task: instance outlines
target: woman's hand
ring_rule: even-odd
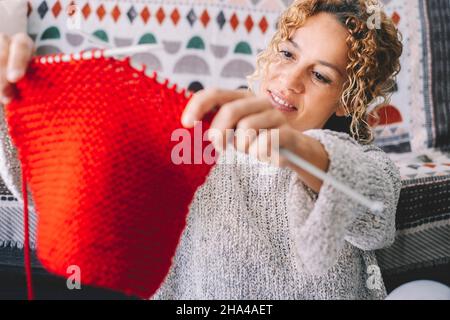
[[[209,112],[217,106],[221,106],[211,123],[208,137],[216,149],[221,150],[226,148],[228,142],[232,142],[236,149],[254,156],[259,160],[282,166],[288,165],[286,160],[279,156],[277,152],[278,146],[293,150],[297,149],[297,144],[301,138],[301,134],[290,126],[282,112],[274,108],[267,97],[257,96],[246,90],[232,90],[208,89],[200,91],[193,96],[183,113],[182,122],[185,127],[192,127],[195,121],[200,121]]]
[[[303,181],[315,191],[319,191],[323,182],[293,164],[279,154],[279,147],[285,148],[300,156],[325,172],[328,168],[329,160],[328,155],[320,142],[304,134],[298,130],[290,126],[286,117],[283,113],[273,107],[268,97],[262,96],[257,96],[246,90],[231,90],[209,89],[200,91],[193,96],[183,112],[182,125],[189,128],[194,126],[195,122],[202,120],[204,116],[218,106],[220,107],[211,124],[209,138],[216,149],[222,150],[226,147],[228,142],[232,142],[236,149],[253,156],[262,161],[270,163],[281,167],[285,166],[290,167],[298,173]],[[234,135],[230,141],[230,129],[234,129]]]
[[[23,33],[16,34],[10,37],[0,33],[0,103],[6,104],[10,102],[14,93],[14,84],[24,76],[27,68],[35,49],[33,41],[27,34]]]

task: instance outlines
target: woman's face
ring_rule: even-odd
[[[268,95],[274,107],[283,112],[292,126],[301,131],[314,128],[322,128],[334,112],[338,116],[344,116],[344,111],[339,102],[346,77],[346,70],[348,49],[346,43],[348,32],[333,15],[325,13],[320,13],[307,19],[305,24],[295,32],[289,40],[280,44],[278,56],[270,65],[266,76],[261,83],[261,89],[263,93]]]

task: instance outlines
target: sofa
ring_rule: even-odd
[[[423,279],[435,280],[450,286],[450,59],[450,2],[446,0],[383,0],[384,9],[397,25],[403,36],[404,53],[401,59],[402,67],[390,103],[386,105],[371,105],[371,112],[379,116],[379,122],[374,123],[375,143],[387,152],[398,166],[402,179],[402,188],[396,218],[396,241],[392,246],[377,251],[377,256],[388,292],[408,281]],[[132,56],[135,62],[144,63],[164,77],[168,77],[182,87],[195,91],[208,87],[241,88],[247,85],[246,76],[254,70],[256,54],[266,46],[275,29],[278,16],[292,0],[212,0],[203,2],[175,0],[169,2],[153,0],[25,0],[28,22],[27,32],[35,41],[38,55],[62,52],[71,53],[92,48],[106,48],[148,43],[160,44],[152,53],[143,53]],[[9,228],[13,221],[22,221],[22,208],[15,195],[18,190],[11,190],[3,183],[10,178],[1,167],[3,182],[0,178],[0,267],[21,279],[23,262],[22,254],[23,232]],[[59,292],[73,298],[74,294],[63,293],[65,284],[62,280],[54,279],[41,268],[37,259],[33,256],[33,267],[43,286],[58,287]],[[118,298],[112,293],[92,288],[92,296]],[[36,215],[31,212],[32,246],[35,247]],[[84,298],[89,296],[90,291],[85,292]]]

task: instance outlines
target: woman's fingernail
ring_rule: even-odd
[[[207,139],[208,141],[213,142],[215,137],[214,132],[213,134],[212,130],[208,130],[207,133]]]
[[[6,105],[7,104],[11,101],[11,98],[7,97],[2,97],[1,100],[2,104]]]
[[[14,82],[18,80],[22,75],[22,72],[16,69],[12,69],[14,70],[9,70],[7,74],[7,80],[10,82]]]
[[[188,114],[184,114],[181,120],[181,121],[183,125],[184,126],[190,126],[192,124],[193,120]]]
[[[217,141],[214,138],[211,142],[214,148],[215,150],[216,148],[216,151],[222,152],[223,150],[222,144]]]

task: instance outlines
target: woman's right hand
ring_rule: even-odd
[[[10,102],[14,93],[14,84],[24,76],[29,63],[35,51],[35,47],[32,39],[26,33],[20,33],[10,36],[0,33],[0,103],[6,104]]]

